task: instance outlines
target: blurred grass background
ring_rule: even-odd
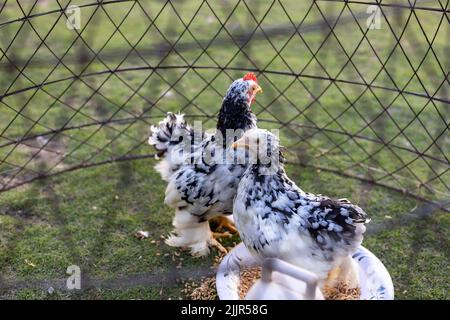
[[[383,1],[380,30],[366,30],[367,4],[335,1],[180,1],[104,1],[101,6],[92,1],[33,1],[0,1],[0,188],[5,190],[40,176],[69,171],[61,175],[40,180],[0,193],[0,298],[134,298],[183,298],[181,281],[210,274],[213,258],[195,259],[162,244],[160,237],[171,230],[172,213],[163,203],[165,185],[153,169],[154,161],[146,158],[91,167],[113,158],[146,156],[154,152],[146,144],[150,124],[156,123],[169,111],[185,113],[190,121],[201,120],[207,128],[214,128],[222,97],[232,80],[242,76],[248,70],[256,70],[264,91],[253,108],[263,128],[280,128],[282,141],[289,151],[290,175],[305,190],[353,200],[363,207],[373,219],[364,244],[384,262],[392,276],[398,298],[449,299],[449,224],[448,207],[450,175],[448,157],[450,153],[449,124],[449,1]],[[65,291],[65,269],[73,263],[82,267],[83,291]],[[81,30],[68,30],[66,16],[60,14],[68,4],[78,5],[81,11]],[[440,203],[441,210],[405,194],[409,193]],[[149,230],[150,238],[139,241],[133,235],[137,230]],[[401,190],[403,194],[375,184],[370,181]],[[79,166],[88,168],[70,172]],[[408,9],[414,3],[418,9]]]

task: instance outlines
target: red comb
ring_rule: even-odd
[[[252,80],[256,82],[257,82],[257,79],[254,73],[250,72],[246,74],[243,78],[243,80],[248,81],[248,80]]]

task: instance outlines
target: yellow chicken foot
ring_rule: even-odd
[[[219,216],[212,219],[217,226],[215,229],[218,230],[222,228],[225,228],[229,230],[229,232],[233,234],[238,233],[238,231],[233,222],[231,221],[227,218],[223,216]]]
[[[328,276],[326,280],[324,281],[323,288],[333,288],[337,285],[338,279],[341,273],[341,269],[340,266],[337,266],[331,270],[328,274]]]
[[[352,289],[359,288],[359,284],[358,267],[357,263],[348,255],[341,263],[341,264],[333,268],[328,274],[328,276],[323,285],[328,287],[333,288],[342,283]]]
[[[227,254],[228,252],[228,250],[218,241],[214,238],[212,238],[211,243],[211,245],[215,247],[222,253]]]
[[[227,231],[223,232],[213,232],[212,234],[215,239],[225,238],[232,237],[232,234]]]

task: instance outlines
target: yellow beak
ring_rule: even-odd
[[[263,90],[262,89],[258,84],[254,92],[255,94],[259,93],[263,93]]]

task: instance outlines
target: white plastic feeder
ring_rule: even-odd
[[[314,274],[277,259],[266,259],[264,263],[263,270],[262,279],[256,282],[244,298],[254,300],[295,300],[324,299],[321,293],[317,286],[317,280]],[[353,254],[353,258],[357,263],[359,267],[359,275],[361,290],[361,300],[390,300],[394,299],[394,290],[392,280],[386,269],[379,259],[369,251],[362,246]],[[240,274],[241,270],[258,266],[257,262],[246,248],[242,242],[225,256],[219,266],[216,277],[216,286],[218,295],[221,300],[239,300],[239,290]]]
[[[317,285],[318,281],[317,276],[310,272],[278,259],[271,258],[264,260],[262,268],[262,276],[251,288],[245,297],[246,300],[323,300],[324,298],[320,290]]]

